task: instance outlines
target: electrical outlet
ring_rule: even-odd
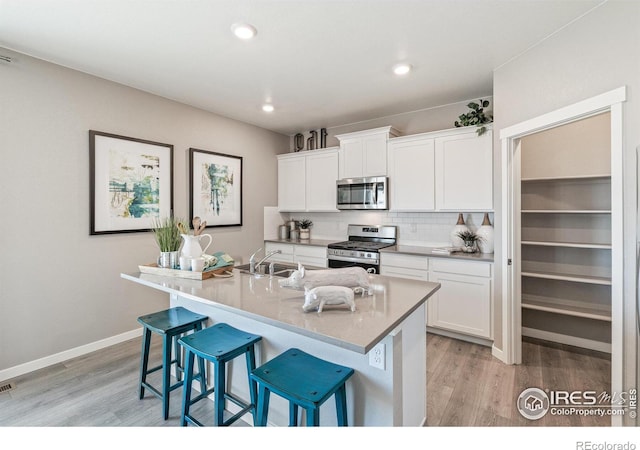
[[[378,368],[385,371],[385,344],[379,342],[369,353],[369,364],[374,367]]]

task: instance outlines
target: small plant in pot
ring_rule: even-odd
[[[297,222],[300,230],[300,239],[310,239],[310,229],[313,224],[312,220],[307,219],[303,219]]]
[[[160,250],[160,256],[158,259],[158,266],[165,268],[176,268],[178,265],[178,254],[182,240],[181,237],[180,228],[185,228],[185,222],[171,216],[163,219],[155,218],[152,224],[152,229],[157,244]]]
[[[478,251],[477,244],[484,239],[472,231],[462,231],[455,234],[463,241],[464,245],[462,251],[468,253],[474,253]]]

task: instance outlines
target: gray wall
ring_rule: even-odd
[[[624,105],[624,139],[625,181],[624,193],[625,211],[625,284],[624,288],[625,306],[625,336],[633,338],[636,334],[635,315],[635,274],[636,198],[637,180],[635,170],[636,148],[640,142],[640,100],[637,95],[640,90],[640,2],[612,0],[556,33],[522,55],[494,71],[495,131],[494,151],[496,168],[501,167],[499,130],[565,106],[626,85],[628,89],[627,101]],[[636,385],[635,374],[635,348],[628,346],[625,350],[625,388]],[[500,235],[501,206],[499,171],[496,171],[496,234]],[[496,244],[496,287],[500,289],[503,250]],[[500,349],[502,345],[500,321],[502,317],[497,317],[496,344]],[[498,303],[497,312],[502,307]]]
[[[262,245],[263,225],[263,206],[277,203],[277,168],[275,155],[289,151],[289,137],[212,114],[133,89],[6,50],[1,52],[14,58],[12,64],[0,63],[0,226],[0,246],[3,256],[0,260],[0,370],[8,368],[124,333],[137,328],[136,318],[143,313],[159,310],[168,305],[168,297],[120,279],[120,272],[136,272],[138,264],[154,262],[158,250],[151,232],[89,236],[89,165],[88,130],[92,129],[174,145],[174,211],[178,217],[188,217],[188,148],[192,147],[244,157],[243,227],[206,229],[213,237],[212,249],[226,251],[235,256],[246,256]]]

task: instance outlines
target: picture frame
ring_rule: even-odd
[[[242,196],[243,176],[243,157],[193,148],[189,148],[189,210],[190,218],[199,217],[202,222],[206,222],[206,227],[221,227],[242,226],[243,212]]]
[[[173,209],[173,145],[93,130],[89,130],[90,166],[90,235],[95,235],[149,231],[156,220],[171,216]]]

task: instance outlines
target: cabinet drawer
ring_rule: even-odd
[[[305,266],[310,266],[323,268],[327,268],[327,258],[317,258],[305,256],[301,256],[297,254],[296,255],[293,262],[299,263]]]
[[[380,257],[381,259],[381,266],[385,266],[406,268],[422,270],[428,270],[429,266],[429,261],[428,257],[413,255],[393,253],[382,252]]]
[[[274,251],[281,250],[281,257],[285,255],[292,256],[294,252],[294,248],[293,244],[284,244],[280,243],[266,242],[265,245],[265,252],[268,253]]]
[[[492,264],[485,262],[476,262],[462,261],[443,258],[433,258],[431,261],[431,271],[436,272],[453,273],[465,275],[490,278],[492,275]]]
[[[327,255],[327,251],[326,247],[315,246],[307,245],[295,245],[295,253],[296,257],[304,257],[319,258],[326,259]]]
[[[381,266],[380,273],[381,275],[390,276],[401,278],[411,279],[418,280],[429,281],[429,275],[428,271],[415,269],[405,268],[386,266]]]

